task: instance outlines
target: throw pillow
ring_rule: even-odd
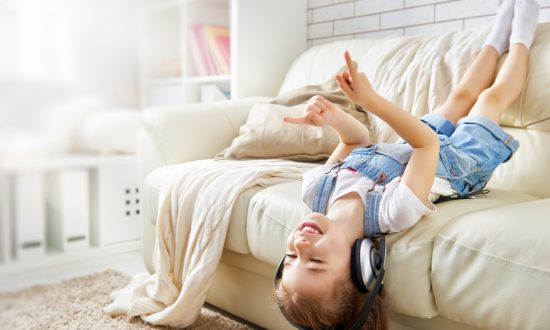
[[[214,158],[219,159],[281,158],[296,161],[315,162],[327,159],[339,142],[338,135],[329,127],[320,128],[312,126],[283,123],[283,116],[290,116],[297,117],[303,115],[303,105],[299,105],[290,107],[281,105],[266,103],[258,103],[253,106],[245,124],[240,129],[240,135],[234,139],[231,145]]]

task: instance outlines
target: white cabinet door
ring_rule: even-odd
[[[90,216],[89,193],[89,180],[88,169],[68,169],[58,171],[49,175],[48,185],[47,208],[47,229],[48,245],[61,251],[65,251],[85,248],[89,248],[89,232]]]
[[[13,225],[15,234],[14,237],[14,247],[16,258],[22,258],[45,255],[45,206],[44,175],[41,173],[23,173],[14,177],[14,221]]]
[[[116,165],[100,166],[92,172],[92,244],[99,246],[120,242],[139,239],[141,237],[140,224],[140,205],[137,166],[134,164],[127,164],[123,165]]]

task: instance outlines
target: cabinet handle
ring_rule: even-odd
[[[32,241],[30,242],[22,243],[22,248],[24,249],[38,247],[42,245],[42,242],[38,241]]]
[[[79,236],[75,236],[67,238],[67,240],[68,242],[72,242],[84,240],[86,239],[86,236],[85,235],[81,235]]]

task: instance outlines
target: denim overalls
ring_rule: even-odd
[[[412,148],[407,144],[378,144],[368,147],[355,148],[342,162],[334,166],[331,170],[320,177],[317,183],[313,198],[312,212],[316,212],[326,214],[329,199],[336,179],[339,171],[343,169],[351,168],[362,173],[374,181],[375,185],[371,188],[367,194],[364,216],[364,232],[366,236],[373,237],[382,234],[380,228],[378,220],[378,211],[383,192],[382,193],[374,189],[376,185],[384,186],[396,177],[402,176],[412,152]]]
[[[380,229],[378,216],[380,204],[384,190],[374,190],[377,185],[385,187],[385,185],[397,177],[402,176],[412,153],[412,147],[407,144],[387,144],[383,143],[367,147],[355,148],[344,161],[334,166],[331,170],[320,177],[316,185],[313,200],[312,211],[326,214],[328,202],[338,173],[341,169],[351,168],[360,172],[375,182],[374,186],[367,192],[365,205],[364,220],[364,232],[366,236],[372,237],[383,234]],[[435,176],[447,179],[460,198],[481,191],[485,186],[493,171],[482,171],[469,165],[465,165],[456,157],[460,155],[450,150],[450,145],[442,142],[440,148],[440,153]]]
[[[480,193],[488,182],[493,172],[498,165],[508,160],[519,147],[519,142],[507,133],[498,125],[483,117],[475,116],[469,116],[461,119],[455,127],[448,119],[434,113],[423,116],[421,120],[438,134],[440,142],[439,158],[435,176],[449,180],[459,199]],[[374,186],[367,192],[364,217],[364,234],[371,237],[383,234],[380,229],[378,218],[381,199],[387,183],[397,177],[402,176],[412,153],[412,147],[404,142],[396,144],[379,144],[354,149],[343,161],[319,178],[313,199],[312,211],[325,214],[330,196],[339,170],[351,168],[362,173],[375,182]],[[385,187],[381,191],[374,189],[378,185]]]

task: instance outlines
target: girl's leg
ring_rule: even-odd
[[[517,42],[511,46],[508,57],[507,57],[492,86],[482,92],[472,108],[470,115],[484,116],[499,124],[501,116],[520,94],[527,76],[528,58],[529,49],[524,45]]]
[[[504,112],[520,94],[523,88],[527,75],[529,55],[529,49],[534,39],[539,12],[539,4],[534,0],[517,0],[516,4],[510,41],[512,45],[508,55],[492,86],[481,93],[471,110],[470,114],[482,116],[488,118],[498,124],[501,116]]]
[[[491,30],[480,52],[464,74],[456,88],[449,94],[447,100],[434,112],[447,118],[454,124],[461,118],[467,115],[479,96],[481,92],[491,85],[495,77],[499,57],[508,50],[514,11],[515,0],[503,0],[497,14]]]
[[[449,119],[453,124],[457,123],[459,119],[467,115],[477,99],[480,93],[492,84],[495,76],[499,55],[496,49],[490,46],[485,45],[460,80],[458,85],[449,95],[444,103],[437,108],[434,112]]]

